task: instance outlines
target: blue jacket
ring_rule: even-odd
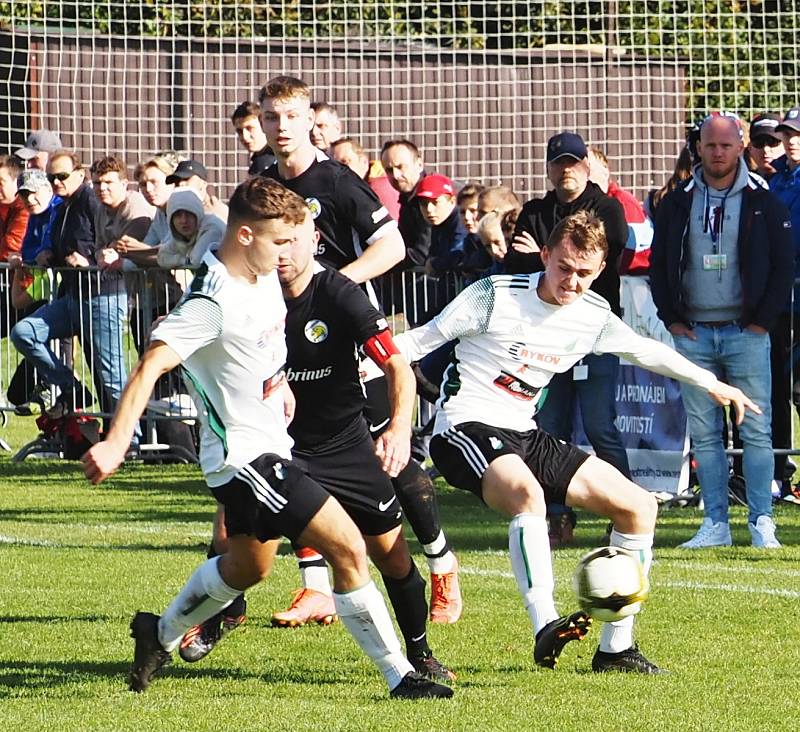
[[[771,163],[777,172],[769,178],[769,188],[784,204],[788,208],[792,225],[794,248],[794,275],[796,281],[800,276],[800,166],[790,171],[786,157],[782,157]],[[794,290],[794,309],[800,311],[800,285],[796,284]],[[785,309],[789,309],[789,303]]]
[[[26,232],[22,245],[21,252],[23,261],[27,264],[33,264],[38,254],[42,251],[52,249],[51,240],[53,224],[63,203],[61,198],[54,195],[47,209],[40,214],[30,215]]]
[[[737,244],[738,248],[743,301],[740,323],[743,327],[754,324],[770,330],[783,310],[790,295],[794,273],[794,249],[789,212],[777,196],[762,187],[764,182],[750,174],[747,187],[743,191]],[[695,182],[690,178],[665,197],[657,209],[651,256],[650,281],[653,298],[660,318],[668,327],[674,323],[689,324],[682,296],[682,277],[686,266],[690,213]]]
[[[446,220],[440,224],[432,227],[430,247],[427,260],[436,274],[440,276],[448,272],[460,272],[464,257],[464,241],[467,236],[467,231],[462,221],[458,207],[456,206]]]

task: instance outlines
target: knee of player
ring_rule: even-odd
[[[367,565],[367,553],[366,546],[363,539],[359,534],[355,534],[346,541],[339,543],[328,551],[326,557],[331,565],[336,568],[348,571],[355,569],[364,569]]]
[[[509,494],[516,504],[514,508],[519,512],[540,513],[545,510],[546,506],[543,490],[537,483],[529,481],[522,481],[512,486]]]
[[[641,488],[637,494],[637,498],[634,507],[638,523],[653,530],[655,526],[658,512],[658,503],[653,494]]]

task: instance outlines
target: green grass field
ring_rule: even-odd
[[[444,488],[440,493],[443,520],[461,561],[465,611],[458,625],[430,628],[431,643],[437,655],[458,673],[455,697],[450,701],[392,702],[379,675],[340,625],[285,630],[269,628],[270,612],[287,604],[298,576],[287,546],[268,582],[249,593],[248,621],[200,664],[188,665],[177,659],[143,696],[127,692],[124,679],[133,652],[127,624],[136,609],[161,610],[203,558],[213,506],[195,467],[129,466],[98,489],[88,486],[75,463],[32,460],[17,465],[0,457],[0,717],[4,730],[136,730],[414,730],[764,730],[793,729],[800,716],[795,680],[800,668],[800,635],[794,623],[800,598],[800,509],[791,505],[777,507],[776,518],[785,549],[769,552],[751,550],[743,509],[733,509],[735,548],[693,552],[674,548],[693,533],[700,518],[696,510],[672,509],[660,518],[652,595],[639,619],[637,636],[645,653],[672,673],[653,678],[593,674],[589,668],[599,631],[594,628],[584,642],[569,644],[555,672],[533,667],[531,631],[510,573],[505,523],[464,493]],[[575,606],[569,581],[578,556],[600,542],[605,522],[581,515],[576,547],[554,552],[558,606],[565,611]],[[16,422],[0,434],[18,448],[30,427]]]

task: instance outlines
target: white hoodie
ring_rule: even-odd
[[[226,224],[214,214],[205,213],[201,199],[192,188],[177,188],[168,199],[166,213],[171,235],[160,247],[158,253],[158,266],[173,268],[187,265],[198,266],[206,252],[216,250],[220,245],[225,234]],[[172,218],[177,211],[187,211],[195,215],[198,224],[195,235],[188,239],[180,235],[172,224]]]

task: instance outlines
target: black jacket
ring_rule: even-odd
[[[743,191],[737,241],[743,302],[740,320],[742,327],[752,324],[771,330],[789,298],[794,276],[794,252],[790,216],[784,204],[751,176]],[[667,327],[677,322],[690,325],[682,295],[682,278],[686,263],[694,180],[690,178],[665,197],[657,209],[654,236],[651,251],[650,281],[653,298],[660,318]]]
[[[276,159],[272,150],[268,145],[266,147],[252,155],[250,159],[248,174],[252,176],[259,175],[274,163]]]
[[[417,266],[424,266],[429,254],[431,243],[432,227],[422,214],[416,195],[416,185],[414,190],[408,193],[400,193],[399,197],[400,207],[398,226],[406,248],[406,256],[403,262],[397,265],[396,270],[403,270]],[[424,172],[420,179],[425,176]]]
[[[51,241],[53,254],[53,264],[60,267],[65,265],[65,258],[76,251],[94,263],[95,239],[94,218],[98,203],[94,192],[88,183],[83,183],[70,199],[66,199],[53,224]]]
[[[601,219],[605,227],[608,244],[606,267],[592,285],[591,290],[598,293],[608,301],[614,313],[620,316],[620,281],[617,269],[617,261],[626,243],[628,232],[623,209],[619,202],[603,193],[595,183],[588,182],[585,191],[572,202],[560,203],[554,191],[550,191],[542,198],[532,199],[524,205],[517,222],[515,234],[523,231],[531,234],[540,247],[544,244],[557,224],[566,217],[582,210],[590,210]],[[520,253],[510,248],[504,260],[505,270],[510,273],[526,273],[544,270],[539,253],[530,254]]]

